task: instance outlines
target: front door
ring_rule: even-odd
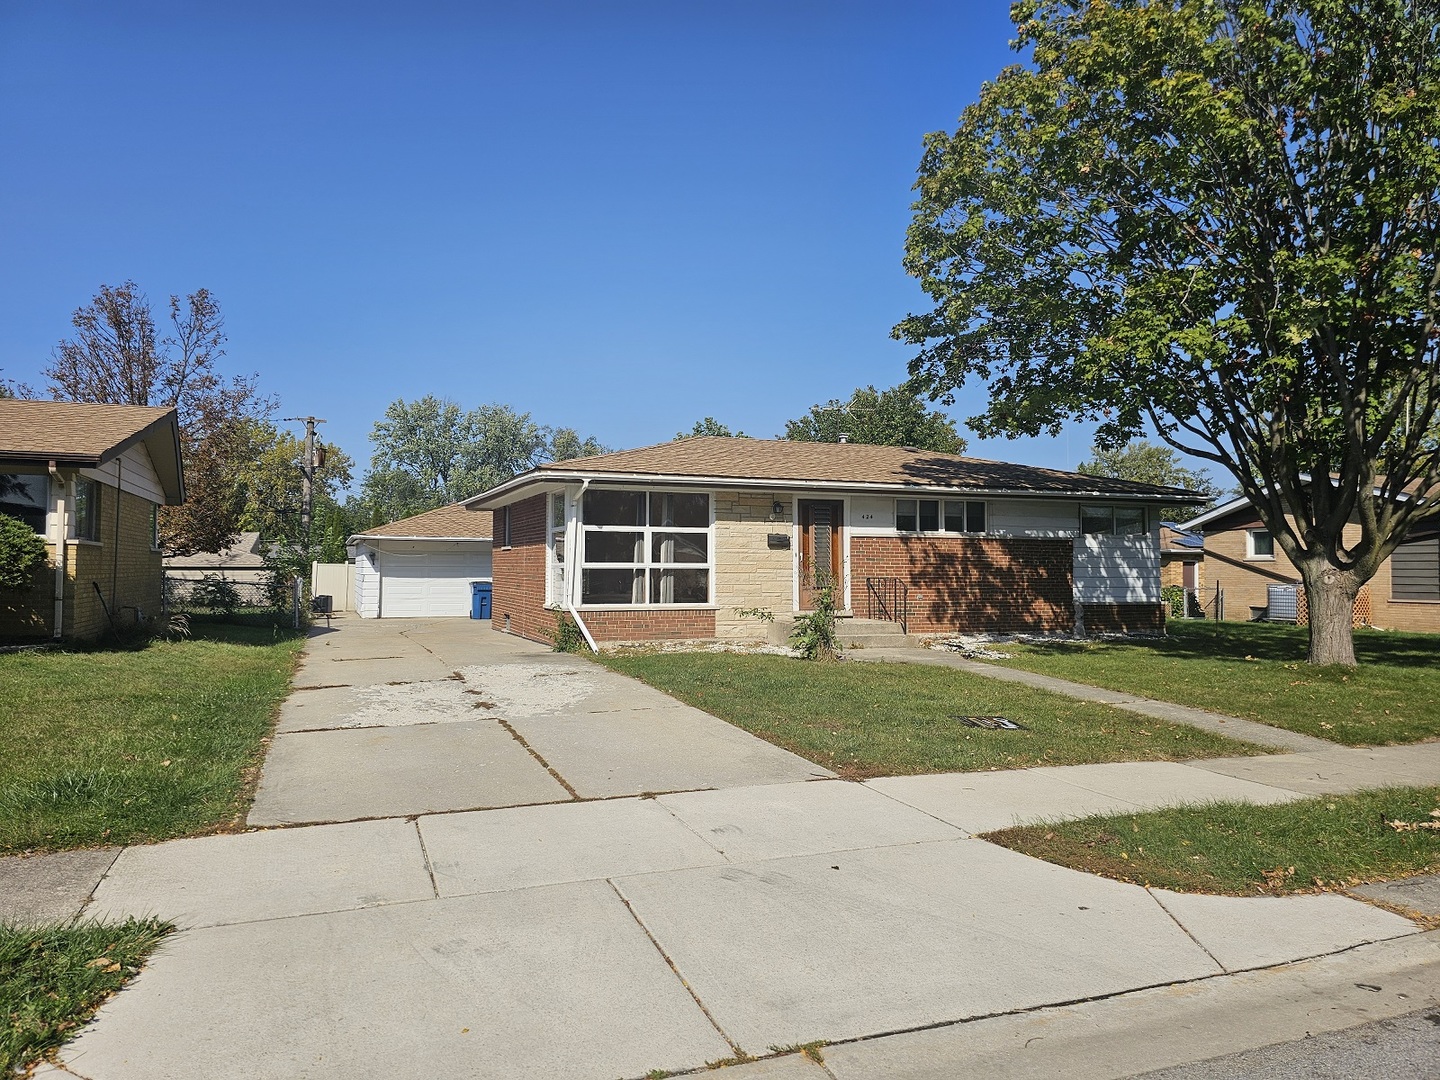
[[[799,593],[800,609],[806,611],[814,610],[817,587],[828,585],[835,587],[834,602],[837,608],[843,608],[843,503],[837,501],[799,500],[797,509],[800,526]]]

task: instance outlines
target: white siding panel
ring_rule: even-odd
[[[157,504],[164,504],[165,500],[163,489],[144,444],[139,443],[123,451],[118,460],[112,460],[95,469],[80,469],[81,474],[113,487],[120,486],[123,490]]]
[[[491,544],[487,541],[460,542],[382,541],[379,557],[380,590],[379,613],[381,617],[422,617],[445,616],[468,617],[471,610],[471,581],[491,579]]]
[[[1078,531],[1079,505],[1076,501],[1037,499],[988,499],[988,531],[1003,536],[1038,537],[1074,536]]]
[[[355,567],[355,603],[357,614],[363,618],[374,618],[379,616],[380,581],[375,561],[375,552],[369,547],[362,546],[357,549]]]
[[[1074,542],[1074,577],[1076,597],[1081,603],[1158,603],[1160,599],[1160,565],[1158,537],[1153,533],[1135,536],[1082,535]]]
[[[894,498],[888,496],[882,497],[863,495],[857,495],[850,498],[850,526],[856,532],[864,534],[873,530],[884,533],[893,532],[895,525]]]

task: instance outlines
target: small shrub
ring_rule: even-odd
[[[48,553],[44,539],[20,519],[0,513],[0,590],[14,592],[28,592],[36,586],[39,573],[48,565]]]
[[[242,603],[238,589],[234,583],[214,575],[206,574],[191,588],[190,599],[197,606],[231,615]]]
[[[834,587],[833,582],[825,581],[817,585],[814,611],[796,618],[789,643],[800,652],[805,660],[832,660],[838,658],[839,650],[834,601]]]
[[[553,645],[554,651],[567,653],[576,653],[581,651],[587,644],[578,626],[569,616],[562,612],[555,612],[556,627],[553,636]]]
[[[1187,594],[1184,588],[1178,585],[1170,585],[1162,587],[1162,601],[1164,605],[1167,618],[1174,618],[1178,619],[1186,617]]]

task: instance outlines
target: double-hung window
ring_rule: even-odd
[[[928,533],[940,532],[953,533],[984,533],[986,529],[986,503],[981,501],[896,499],[896,531]]]
[[[566,515],[565,494],[557,491],[550,496],[549,541],[549,553],[547,583],[547,603],[559,606],[565,601]]]
[[[594,489],[586,491],[582,502],[581,603],[587,605],[640,605],[709,604],[713,562],[709,495],[704,493]]]
[[[1081,533],[1089,535],[1108,535],[1125,536],[1142,535],[1147,532],[1146,510],[1141,507],[1083,505],[1080,507]]]
[[[79,478],[75,484],[75,535],[77,539],[95,541],[99,540],[100,496],[100,484],[93,479]]]

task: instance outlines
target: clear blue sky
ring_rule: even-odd
[[[230,370],[255,371],[288,415],[310,411],[330,419],[324,434],[366,464],[369,428],[392,399],[434,393],[470,405],[496,400],[621,448],[664,440],[707,414],[753,435],[772,436],[814,403],[902,380],[910,350],[888,338],[891,325],[926,301],[899,263],[923,132],[949,128],[983,82],[1015,59],[1004,1],[879,3],[783,0],[370,4],[0,3],[0,376],[33,383],[73,312],[102,285],[134,278],[162,311],[166,295],[209,287],[226,312]],[[1088,430],[1054,440],[971,443],[971,454],[1072,468],[1088,451]],[[959,418],[979,410],[978,388],[952,411]]]

